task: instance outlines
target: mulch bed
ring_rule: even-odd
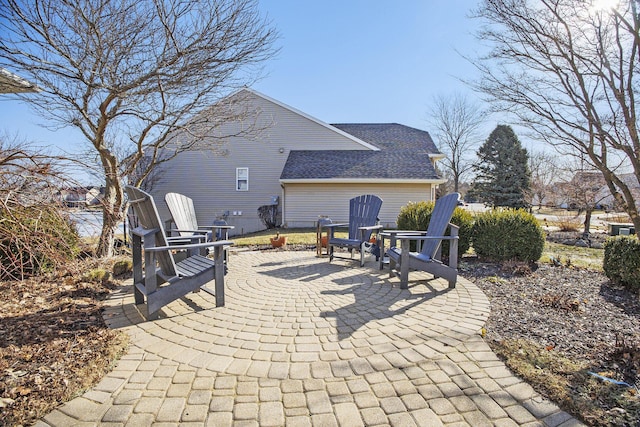
[[[498,353],[503,343],[509,341],[526,340],[550,353],[567,358],[584,366],[583,378],[595,373],[611,380],[624,382],[630,386],[611,384],[611,398],[593,395],[589,396],[575,384],[577,378],[566,378],[571,387],[575,387],[568,393],[582,394],[581,398],[592,399],[601,407],[604,418],[583,420],[592,425],[617,425],[640,426],[640,398],[638,394],[640,365],[640,300],[637,295],[621,287],[612,285],[603,273],[561,265],[541,264],[532,267],[520,264],[510,264],[500,265],[480,262],[475,259],[466,259],[461,266],[461,275],[477,284],[490,299],[491,311],[486,327],[486,340]],[[536,389],[544,395],[549,389],[542,384]],[[573,414],[580,417],[585,414]]]
[[[562,266],[540,265],[529,274],[519,274],[494,264],[475,263],[464,263],[462,275],[474,281],[491,300],[491,314],[486,327],[489,339],[498,340],[509,338],[526,338],[578,360],[590,362],[596,370],[609,369],[616,363],[618,378],[640,387],[638,375],[640,360],[616,360],[616,353],[620,348],[637,346],[640,342],[640,302],[638,296],[621,287],[613,286],[603,273]]]
[[[30,425],[56,407],[99,381],[112,367],[113,363],[126,347],[127,338],[125,334],[108,329],[103,320],[101,302],[118,283],[110,281],[79,281],[70,273],[65,277],[34,278],[21,281],[0,282],[0,386],[0,426]]]

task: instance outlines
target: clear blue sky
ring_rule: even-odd
[[[417,0],[392,2],[356,0],[303,1],[262,0],[261,6],[281,33],[281,51],[279,56],[268,64],[269,75],[254,88],[262,92],[328,123],[353,122],[396,122],[427,130],[426,120],[429,103],[435,94],[469,91],[457,77],[473,75],[474,69],[459,53],[473,55],[478,45],[472,34],[478,22],[468,17],[470,9],[476,6],[476,0]]]
[[[278,56],[265,64],[265,76],[253,89],[328,123],[372,123],[395,122],[429,131],[427,119],[430,101],[438,94],[466,93],[474,100],[475,96],[458,78],[474,76],[474,69],[460,54],[475,56],[481,47],[472,34],[480,23],[468,17],[472,8],[477,4],[477,0],[403,0],[396,2],[377,0],[329,0],[315,1],[293,0],[260,0],[260,7],[280,33]],[[42,119],[32,114],[28,108],[16,101],[0,100],[0,130],[19,135],[21,139],[74,152],[87,146],[76,131],[65,129],[50,132],[38,126]],[[488,127],[486,137],[496,123]]]

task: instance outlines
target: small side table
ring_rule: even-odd
[[[323,229],[325,225],[333,223],[331,219],[325,216],[320,216],[317,222],[316,233],[316,256],[319,257],[328,256],[328,228],[326,231]],[[326,240],[326,244],[325,249],[323,254],[323,247],[322,240],[324,236]]]
[[[211,226],[212,230],[212,241],[228,240],[229,230],[235,229],[235,226],[228,225],[226,221],[222,220],[215,220]],[[224,251],[224,262],[228,265],[230,250],[231,246],[228,246],[223,249]]]

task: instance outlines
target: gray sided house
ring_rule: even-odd
[[[169,219],[170,215],[163,200],[167,192],[181,193],[193,198],[199,225],[207,225],[220,218],[235,226],[235,235],[266,229],[258,215],[258,208],[264,205],[277,204],[279,224],[283,227],[314,227],[320,216],[327,216],[335,222],[347,222],[350,198],[363,194],[374,194],[384,199],[379,222],[386,227],[394,227],[401,207],[412,201],[434,200],[436,187],[444,181],[435,170],[434,163],[443,157],[427,132],[398,124],[327,124],[304,113],[250,89],[243,89],[231,97],[241,97],[256,114],[247,120],[258,129],[250,135],[228,137],[218,152],[209,151],[185,152],[165,164],[159,171],[159,179],[150,190],[156,200],[162,218]],[[221,131],[223,135],[234,135],[251,125],[244,123],[227,123]]]

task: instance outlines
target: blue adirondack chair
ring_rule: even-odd
[[[395,275],[400,276],[401,288],[406,289],[408,285],[408,274],[410,270],[426,271],[437,277],[445,278],[449,284],[449,288],[454,288],[457,280],[458,236],[458,227],[450,222],[459,199],[459,193],[452,193],[438,199],[435,204],[428,227],[426,231],[408,231],[404,230],[392,231],[384,231],[384,235],[391,238],[391,248],[386,252],[389,259],[391,278]],[[441,244],[443,240],[450,240],[448,266],[441,261]],[[417,241],[420,249],[415,252],[410,251],[410,244],[412,240]],[[450,236],[445,236],[446,228],[450,228]],[[395,246],[400,240],[400,247]]]
[[[156,318],[158,310],[167,304],[187,294],[201,289],[215,295],[216,306],[224,306],[224,248],[234,243],[227,240],[213,242],[173,245],[168,241],[153,198],[151,195],[133,186],[126,186],[125,190],[138,222],[138,226],[131,230],[132,240],[134,295],[136,304],[144,304],[146,298],[147,314],[148,319]],[[173,251],[186,251],[187,255],[185,260],[175,263]],[[200,255],[201,248],[213,248],[213,259]],[[215,289],[208,288],[206,284],[215,280]]]
[[[327,224],[323,226],[328,229],[328,243],[329,263],[335,258],[344,258],[335,255],[334,251],[334,247],[346,248],[351,254],[350,259],[353,259],[353,251],[358,250],[360,254],[360,266],[364,266],[365,256],[371,249],[369,242],[370,237],[373,231],[382,229],[382,225],[378,225],[378,217],[382,203],[382,199],[374,195],[361,195],[350,200],[349,219],[349,223],[339,224]],[[348,238],[341,238],[335,237],[334,230],[348,228]]]

